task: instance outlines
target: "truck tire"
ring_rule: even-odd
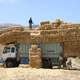
[[[4,67],[9,68],[14,67],[14,65],[13,61],[8,60],[4,63]]]
[[[52,63],[50,58],[43,58],[42,61],[42,66],[43,68],[47,68],[52,69]]]
[[[20,61],[16,61],[15,60],[14,67],[18,67],[20,63]]]

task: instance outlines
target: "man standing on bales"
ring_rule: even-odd
[[[32,29],[32,26],[33,22],[31,17],[30,16],[29,23],[29,28]]]

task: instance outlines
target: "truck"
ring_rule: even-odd
[[[22,59],[23,58],[28,57],[30,56],[26,54],[28,54],[29,48],[30,50],[30,45],[26,44],[24,44],[22,45],[16,42],[17,43],[10,43],[6,45],[5,46],[3,49],[3,51],[1,57],[2,62],[4,67],[10,67],[8,68],[13,67],[18,67],[19,65],[20,63],[21,65]],[[58,67],[59,62],[58,61],[58,57],[62,52],[63,54],[63,47],[58,43],[54,43],[56,44],[42,44],[38,47],[41,48],[42,52],[42,58],[41,56],[42,62],[43,65],[41,66],[44,68],[48,67],[46,68],[53,68],[51,67],[57,65]],[[19,48],[21,47],[25,48],[23,50]],[[26,64],[27,59],[26,61],[24,61]],[[27,53],[24,52],[25,50]],[[24,53],[27,55],[25,56]],[[22,64],[24,64],[23,62]]]
[[[3,52],[1,56],[1,60],[3,63],[4,68],[5,67],[10,67],[8,68],[13,67],[18,67],[20,63],[20,59],[19,46],[15,44],[9,44],[5,46],[3,50]]]

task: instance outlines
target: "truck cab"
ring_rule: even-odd
[[[4,48],[2,55],[2,58],[4,67],[17,67],[19,65],[20,61],[20,57],[19,54],[20,56],[19,52],[18,47],[13,44],[9,44],[11,45],[6,45]]]

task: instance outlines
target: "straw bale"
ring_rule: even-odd
[[[49,21],[45,21],[40,23],[41,25],[50,24],[50,22]]]
[[[32,50],[36,50],[38,46],[39,45],[31,45]]]
[[[42,63],[40,59],[34,60],[29,62],[29,64],[34,64],[34,65],[36,64],[37,65],[37,64],[41,64]],[[35,64],[34,63],[35,63]]]
[[[30,64],[32,68],[41,68],[41,65],[37,64],[38,65]]]
[[[38,28],[41,30],[51,30],[52,28],[51,24],[45,24],[43,25],[42,25]]]
[[[36,64],[37,65],[38,64],[42,65],[40,64],[42,63],[40,59],[35,60],[31,61],[28,63],[31,64],[35,65]]]
[[[31,67],[35,67],[36,69],[36,66],[40,68],[42,63],[41,58],[37,57],[30,57],[30,59],[29,63]]]
[[[77,41],[72,41],[70,42],[64,42],[64,56],[80,56],[80,43],[79,45],[80,41],[79,42]]]
[[[23,31],[25,29],[22,27],[14,27],[10,29],[12,30],[10,31]]]
[[[34,57],[38,56],[36,57],[41,57],[41,52],[35,53],[30,53],[29,51],[29,56],[32,57],[36,56]]]
[[[37,54],[36,50],[35,49],[33,53],[33,50],[29,50],[29,53],[32,54]]]
[[[29,56],[33,56],[36,55],[41,56],[41,53],[30,53]]]
[[[31,49],[33,48],[29,49],[29,53],[30,51],[32,54],[33,51],[37,53],[37,52],[41,52],[41,49],[37,48],[38,49]]]
[[[37,58],[36,59],[36,60],[41,58],[41,56],[39,55],[31,55],[29,56],[30,60],[33,59]]]
[[[51,23],[52,29],[57,29],[57,26],[56,28],[55,23]]]
[[[36,68],[40,68],[42,64],[41,60],[33,60],[35,61],[29,62],[30,66]]]

